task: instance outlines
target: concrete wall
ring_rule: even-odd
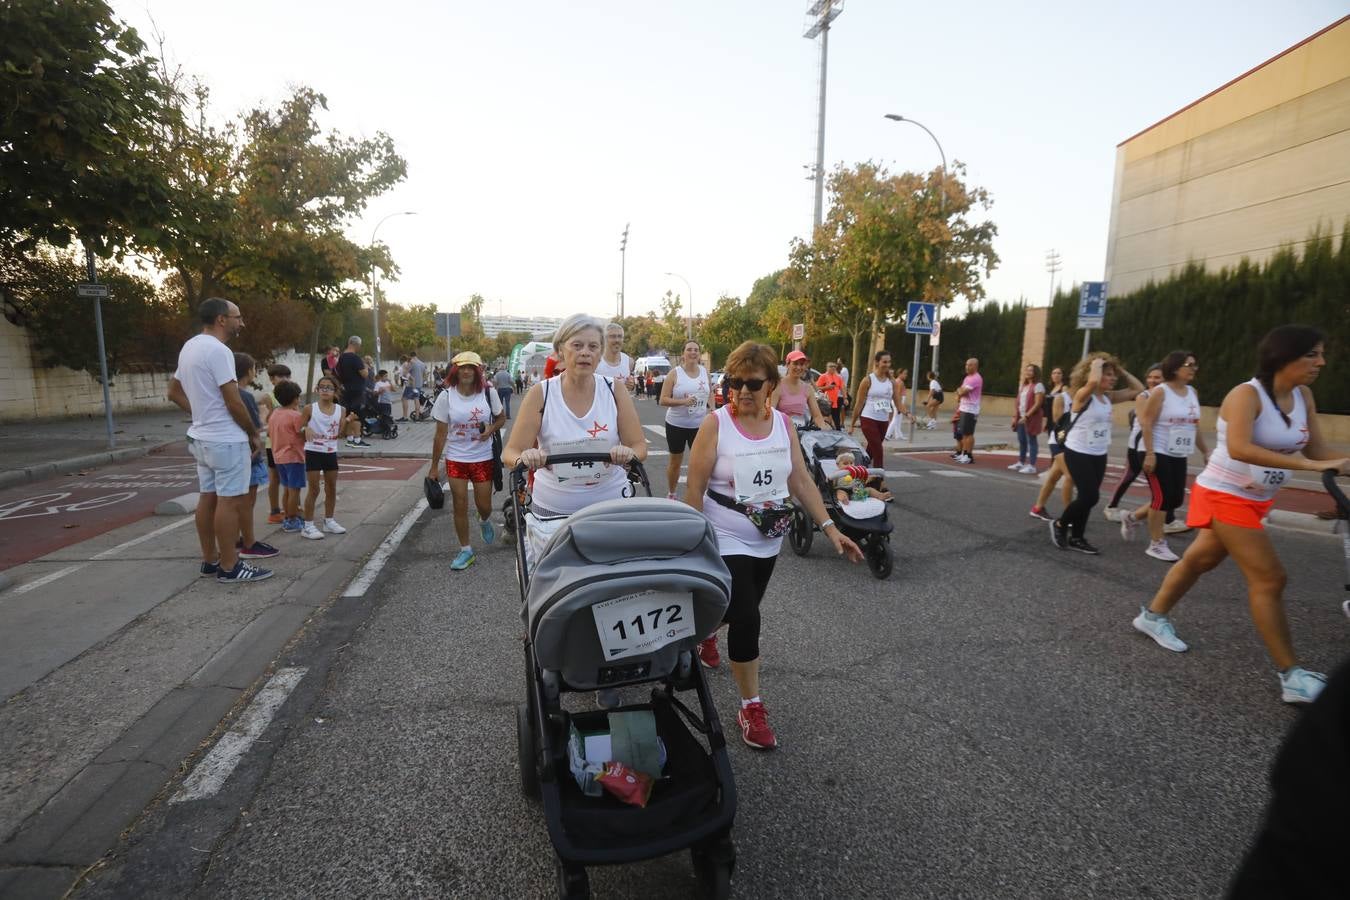
[[[1261,262],[1284,244],[1301,245],[1315,226],[1338,233],[1350,215],[1350,21],[1350,16],[1118,146],[1105,275],[1116,297],[1166,277],[1192,259],[1213,270],[1247,259]]]
[[[1030,363],[1045,368],[1044,362],[1048,329],[1049,307],[1028,307],[1025,312],[1024,337],[1021,359],[1021,369]]]

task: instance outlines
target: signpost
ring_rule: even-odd
[[[461,336],[461,313],[448,313],[436,312],[435,317],[435,332],[437,337],[442,337],[446,338],[447,356],[447,367],[451,361],[451,338]]]
[[[796,341],[800,341],[804,340],[805,328],[804,323],[797,323],[792,326],[792,340]]]
[[[77,296],[81,298],[92,298],[94,302],[94,309],[97,343],[100,367],[100,377],[105,408],[105,419],[108,449],[115,448],[115,434],[111,403],[109,380],[103,323],[101,312],[101,300],[109,296],[107,286],[97,283],[94,253],[92,247],[86,245],[86,267],[88,282],[77,284]]]
[[[1090,346],[1090,335],[1092,330],[1103,328],[1108,294],[1108,282],[1084,282],[1081,287],[1078,317],[1078,328],[1084,330],[1083,357],[1087,356]]]
[[[910,371],[911,378],[909,440],[913,440],[915,424],[917,417],[917,390],[921,340],[923,335],[937,336],[938,327],[935,318],[936,304],[916,301],[911,301],[907,303],[906,332],[914,335],[914,354],[913,365]]]

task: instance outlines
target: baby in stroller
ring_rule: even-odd
[[[887,518],[886,504],[893,498],[880,482],[885,470],[868,467],[870,459],[857,440],[842,432],[806,430],[800,433],[802,448],[826,506],[839,529],[858,544],[873,575],[878,578],[888,578],[893,566],[893,556],[889,543],[892,526]],[[799,556],[809,552],[814,528],[806,517],[794,515],[789,534],[789,544]]]
[[[871,477],[867,467],[855,464],[855,455],[849,451],[843,451],[837,454],[835,461],[838,471],[831,480],[835,490],[836,501],[851,515],[858,517],[866,517],[866,513],[860,516],[861,510],[855,510],[852,505],[871,499],[886,502],[892,501],[893,497],[890,490],[873,486],[882,484],[879,477]]]

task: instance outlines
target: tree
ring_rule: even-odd
[[[0,5],[0,254],[30,253],[41,242],[64,248],[77,236],[102,257],[145,239],[157,223],[171,214],[175,202],[154,132],[175,120],[176,110],[167,100],[168,91],[136,31],[117,19],[102,0],[10,0]]]
[[[407,308],[396,304],[391,304],[386,307],[382,306],[382,314],[381,323],[389,335],[391,351],[398,354],[407,354],[438,342],[435,330],[435,320],[436,308],[431,304],[415,305]]]
[[[531,341],[532,337],[528,332],[507,332],[500,333],[491,340],[491,345],[490,355],[484,358],[489,361],[501,358],[509,359],[511,352],[517,344]]]

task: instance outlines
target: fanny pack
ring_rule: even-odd
[[[791,523],[792,509],[791,505],[751,507],[737,502],[728,496],[709,489],[706,495],[723,507],[739,512],[747,518],[765,538],[782,538],[788,531]]]

